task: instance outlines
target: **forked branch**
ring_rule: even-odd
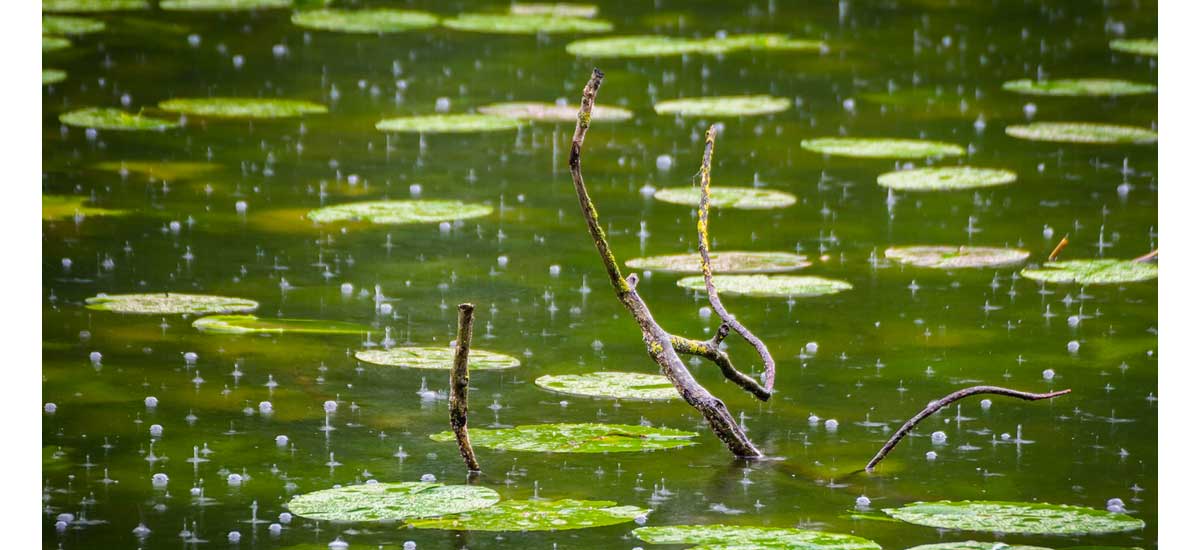
[[[467,426],[469,379],[468,362],[473,330],[473,320],[474,304],[464,303],[458,306],[458,327],[455,351],[450,376],[449,417],[451,427],[456,439],[462,457],[470,474],[476,474],[481,470],[473,450],[469,437]]]

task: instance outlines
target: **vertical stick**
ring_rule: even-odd
[[[479,473],[480,467],[471,445],[467,428],[469,383],[468,360],[473,330],[473,320],[474,304],[464,303],[458,305],[458,329],[453,363],[450,373],[449,419],[452,430],[455,435],[460,452],[470,473]]]
[[[1058,256],[1067,245],[1069,241],[1067,236],[1064,236],[1057,246],[1056,246],[1048,257],[1047,261],[1050,262],[1055,261]]]

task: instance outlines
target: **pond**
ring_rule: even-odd
[[[1110,41],[1157,37],[1154,2],[969,2],[952,0],[688,2],[670,0],[502,18],[529,8],[504,2],[345,2],[339,10],[400,9],[426,13],[322,13],[310,2],[135,2],[46,0],[43,9],[87,21],[44,20],[45,44],[42,107],[42,544],[44,548],[598,548],[865,548],[897,549],[970,540],[1049,548],[1157,546],[1157,270],[1153,262],[1127,262],[1157,249],[1157,58],[1142,44]],[[697,246],[697,205],[706,129],[716,124],[709,238],[724,306],[767,345],[776,364],[774,394],[764,402],[724,379],[713,363],[684,355],[684,366],[725,404],[765,459],[735,459],[699,415],[655,376],[619,375],[615,388],[593,372],[659,374],[634,321],[615,297],[579,206],[567,160],[582,91],[594,66],[605,72],[582,155],[582,172],[617,261],[665,330],[697,340],[711,339],[719,327],[693,257]],[[469,420],[482,473],[470,480],[448,428],[448,368],[459,302],[476,304]],[[975,384],[1070,395],[1030,402],[994,395],[961,400],[923,420],[872,473],[861,471],[894,431],[933,400]],[[907,505],[944,500],[1067,504],[1099,513],[1056,521],[1060,509],[1019,509],[1057,527],[1029,530],[1030,517],[993,524],[1006,510]],[[354,485],[354,523],[317,513],[329,503],[307,493]],[[726,340],[734,365],[757,378],[764,372],[756,351],[735,335]],[[806,529],[860,538],[716,529],[681,536],[679,524]],[[589,424],[564,441],[539,429],[479,432],[539,424]],[[423,494],[394,507],[379,494]]]

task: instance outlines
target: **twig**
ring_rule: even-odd
[[[481,470],[470,441],[467,426],[469,381],[468,360],[473,330],[473,322],[474,304],[464,303],[458,305],[458,329],[453,364],[450,371],[449,417],[452,430],[456,438],[459,449],[469,473],[474,474]]]
[[[1057,257],[1061,252],[1069,243],[1068,236],[1064,236],[1048,257],[1047,261],[1050,262],[1055,261]]]
[[[1155,249],[1150,252],[1146,254],[1133,259],[1130,261],[1142,263],[1148,262],[1157,258],[1158,254],[1158,249]]]
[[[712,430],[736,457],[757,458],[763,456],[737,424],[723,402],[697,383],[675,352],[671,335],[661,328],[653,318],[648,308],[636,291],[637,275],[630,275],[627,279],[623,277],[599,221],[598,214],[586,188],[581,170],[581,150],[590,122],[596,94],[605,75],[595,68],[583,91],[577,122],[570,149],[569,164],[574,187],[590,234],[600,256],[610,282],[619,300],[638,323],[649,355],[687,403],[701,412]]]
[[[970,396],[980,394],[994,394],[1017,398],[1030,401],[1055,398],[1070,393],[1070,389],[1040,394],[1031,393],[994,386],[974,386],[956,391],[936,401],[930,403],[919,413],[908,421],[898,429],[871,460],[866,464],[865,471],[871,472],[888,454],[919,422],[943,408],[957,401]]]
[[[765,389],[768,393],[767,397],[759,397],[764,401],[769,398],[769,394],[773,389],[775,374],[775,363],[765,344],[732,316],[723,306],[712,278],[712,269],[708,243],[708,218],[710,203],[711,161],[715,146],[716,126],[710,126],[705,135],[705,144],[700,173],[701,196],[699,206],[697,227],[698,233],[698,246],[701,259],[701,266],[710,305],[726,326],[730,328],[755,348],[764,363],[764,381]]]
[[[677,353],[702,357],[714,363],[726,378],[751,394],[759,400],[766,401],[770,399],[772,393],[761,385],[754,378],[743,373],[734,367],[727,353],[720,349],[720,340],[725,337],[720,332],[728,333],[728,325],[722,324],[718,331],[719,339],[715,336],[711,340],[702,341],[694,340],[674,335],[671,336],[672,346]]]

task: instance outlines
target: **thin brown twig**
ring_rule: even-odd
[[[1157,258],[1158,254],[1158,249],[1155,249],[1150,252],[1146,254],[1133,259],[1131,261],[1140,263],[1144,262],[1148,262]]]
[[[958,390],[938,400],[929,403],[923,410],[900,427],[868,463],[865,468],[865,472],[871,472],[890,452],[919,422],[943,408],[957,401],[973,395],[982,394],[996,394],[1031,401],[1054,398],[1070,393],[1070,389],[1040,394],[1031,393],[995,386],[975,386]]]
[[[458,328],[454,358],[450,373],[449,417],[451,427],[457,441],[460,453],[470,474],[476,474],[481,470],[471,444],[467,427],[469,380],[468,361],[473,331],[473,320],[474,304],[463,303],[458,305]]]
[[[1065,235],[1051,253],[1048,257],[1047,261],[1050,262],[1055,261],[1058,256],[1062,251],[1069,243],[1068,236]]]

